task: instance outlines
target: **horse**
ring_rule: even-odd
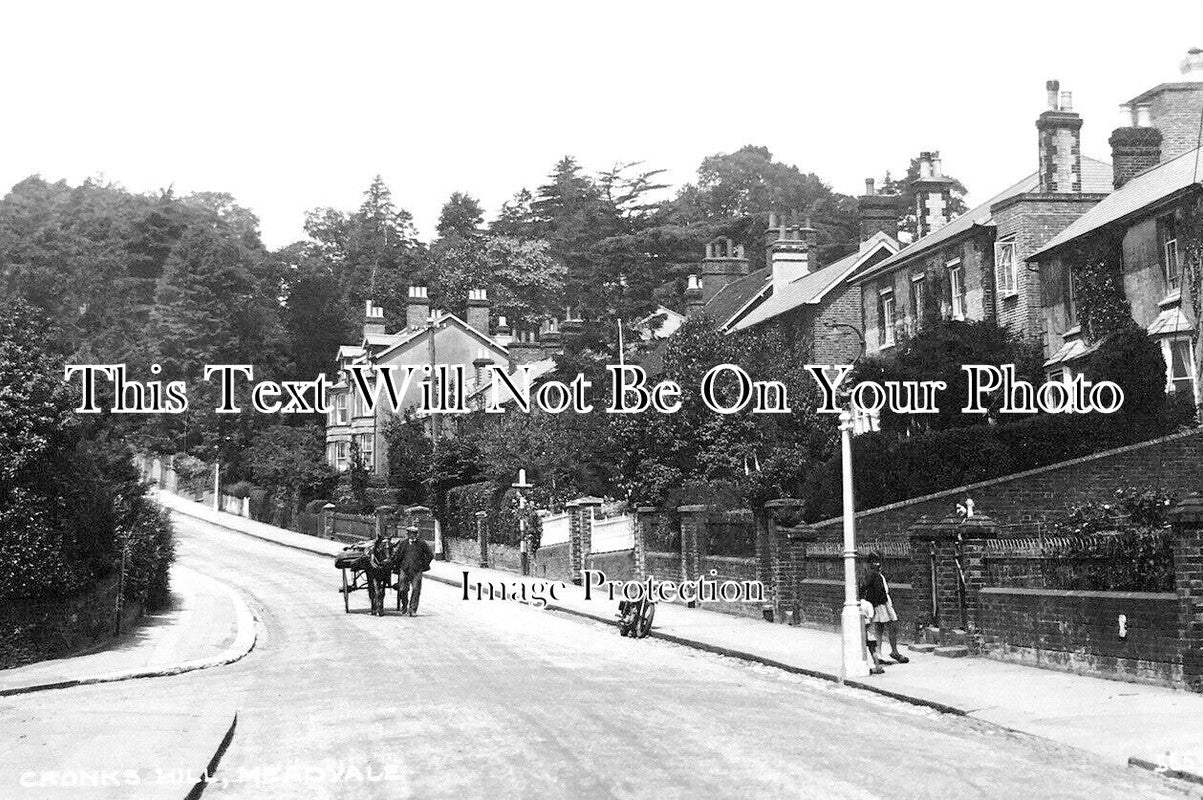
[[[383,617],[385,591],[391,584],[391,577],[396,568],[396,562],[401,548],[393,548],[390,538],[386,536],[377,536],[368,552],[368,564],[366,570],[367,585],[372,608],[371,614]]]

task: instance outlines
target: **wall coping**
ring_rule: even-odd
[[[675,558],[680,558],[681,556],[680,552],[658,551],[649,550],[644,552],[646,556],[666,557]]]
[[[1203,435],[1203,427],[1185,431],[1065,461],[966,485],[861,511],[855,513],[855,519],[867,517],[934,500],[964,495],[968,492],[1058,470],[1109,457],[1190,437]],[[811,523],[811,527],[826,527],[842,524],[842,516]]]
[[[985,587],[979,590],[979,594],[1036,596],[1086,598],[1095,599],[1147,600],[1167,602],[1177,602],[1178,598],[1176,593],[1170,592],[1146,592],[1083,590],[1070,590],[1002,587]]]
[[[845,582],[841,579],[817,578],[803,578],[800,583],[804,584],[825,585],[837,586],[842,589]],[[913,585],[910,583],[896,583],[891,580],[890,585],[891,590],[898,589],[913,590]]]
[[[709,555],[704,555],[702,561],[716,561],[726,563],[734,563],[755,565],[759,560],[756,556],[747,556],[743,557],[737,556]]]

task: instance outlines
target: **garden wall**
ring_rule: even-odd
[[[1182,680],[1181,644],[1178,635],[1178,598],[1174,593],[1086,591],[988,587],[980,590],[978,619],[981,655],[1035,666],[1162,685],[1179,685]],[[1125,630],[1120,630],[1119,615],[1125,617]]]
[[[977,511],[1007,523],[1029,523],[1037,525],[1065,517],[1073,507],[1089,502],[1108,499],[1117,489],[1133,486],[1164,491],[1184,496],[1203,487],[1203,429],[1189,431],[991,480],[981,482],[857,513],[857,535],[859,539],[904,539],[908,528],[922,516],[944,517],[968,494],[975,502]],[[841,537],[842,519],[834,518],[815,523],[812,527],[822,539],[835,541]]]

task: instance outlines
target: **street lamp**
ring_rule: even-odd
[[[526,521],[525,514],[526,500],[522,490],[534,487],[527,480],[525,468],[519,468],[517,481],[511,484],[512,488],[516,490],[519,513],[520,551],[522,559],[522,575],[529,575],[529,547],[526,530]]]
[[[863,641],[864,629],[857,598],[855,526],[851,442],[853,424],[851,410],[843,410],[838,417],[840,422],[843,490],[844,580],[845,597],[841,617],[842,659],[840,677],[842,683],[849,678],[866,677],[871,673],[865,657]]]

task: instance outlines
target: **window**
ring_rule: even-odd
[[[335,444],[336,452],[335,467],[337,471],[347,471],[349,464],[348,451],[349,449],[347,441],[340,441]]]
[[[895,301],[892,289],[888,288],[879,291],[879,344],[884,347],[892,345],[894,341]]]
[[[1017,280],[1018,266],[1018,258],[1017,243],[1013,241],[1004,241],[995,243],[995,265],[998,283],[999,296],[1006,297],[1018,294]]]
[[[1169,215],[1158,220],[1158,233],[1161,250],[1162,266],[1167,288],[1170,292],[1179,288],[1180,273],[1179,256],[1175,219],[1173,215]]]
[[[912,276],[911,281],[911,315],[915,332],[922,328],[926,301],[926,282],[924,274],[920,273]]]
[[[1064,294],[1066,324],[1070,329],[1078,325],[1078,320],[1076,302],[1076,279],[1071,267],[1066,267],[1064,271]]]
[[[1193,397],[1195,385],[1195,371],[1192,340],[1185,338],[1169,339],[1163,347],[1167,358],[1167,391],[1184,392]]]
[[[953,320],[965,320],[965,295],[964,272],[960,260],[950,262],[947,266],[951,300],[951,313]]]
[[[1069,369],[1065,367],[1057,367],[1049,370],[1046,374],[1046,382],[1057,382],[1068,383],[1072,376]]]
[[[853,427],[852,431],[853,435],[857,435],[869,432],[880,431],[880,412],[873,412],[854,406],[852,423]]]
[[[344,392],[334,396],[334,414],[333,423],[337,425],[342,425],[347,424],[348,420],[347,409],[347,396]]]
[[[358,442],[361,464],[367,471],[374,472],[375,463],[374,458],[374,434],[367,433],[358,435]]]

